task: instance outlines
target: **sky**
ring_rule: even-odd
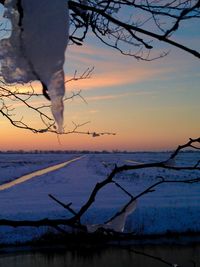
[[[154,51],[170,51],[169,56],[150,62],[138,61],[131,57],[124,56],[101,43],[89,34],[83,46],[79,47],[69,46],[66,53],[66,61],[64,67],[67,79],[73,75],[74,69],[81,73],[86,69],[94,66],[92,78],[66,84],[66,96],[70,95],[72,91],[76,92],[81,89],[81,94],[87,103],[78,97],[65,103],[65,129],[70,130],[73,126],[73,122],[79,124],[91,122],[80,128],[81,131],[88,131],[116,133],[116,135],[104,135],[99,137],[77,134],[72,134],[60,136],[51,133],[35,134],[29,131],[16,128],[0,115],[0,150],[36,150],[103,150],[154,151],[175,149],[177,145],[185,142],[190,138],[199,138],[200,128],[199,120],[200,108],[199,102],[200,96],[199,86],[200,82],[200,61],[193,56],[181,50],[165,44],[158,45]],[[200,45],[200,28],[192,21],[183,25],[183,30],[176,34],[173,38],[193,48],[198,50]],[[24,107],[15,103],[17,115],[25,117],[37,127],[40,127],[39,119],[35,118],[32,113],[28,113]],[[44,98],[39,100],[42,104],[48,103]]]

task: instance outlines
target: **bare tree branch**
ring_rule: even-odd
[[[45,103],[42,93],[37,93],[32,83],[24,86],[23,84],[19,85],[18,84],[10,85],[6,84],[3,80],[0,83],[0,114],[6,118],[12,125],[18,128],[30,131],[34,133],[48,133],[58,134],[55,124],[54,120],[50,111],[51,105],[49,102]],[[104,135],[115,135],[115,133],[107,132],[85,131],[81,131],[80,129],[90,122],[78,123],[72,122],[72,129],[66,129],[62,134],[66,135],[71,134],[78,134],[89,135],[93,137],[96,137]],[[66,79],[66,83],[75,82],[81,80],[90,79],[93,72],[94,68],[87,68],[86,70],[79,74],[76,70],[72,77],[67,80]],[[37,129],[32,123],[32,120],[26,118],[26,111],[23,116],[19,117],[19,113],[18,107],[22,107],[26,108],[27,113],[32,112],[33,116],[38,119],[38,125]],[[77,92],[72,92],[70,96],[66,96],[64,99],[65,103],[78,97],[86,103],[87,103],[85,99],[81,94],[81,89]],[[41,126],[38,126],[40,122]]]
[[[129,205],[140,198],[144,195],[154,192],[156,187],[165,184],[173,184],[177,183],[184,184],[192,184],[199,183],[200,179],[199,177],[187,179],[167,179],[162,177],[158,177],[159,180],[154,183],[135,196],[122,187],[119,183],[114,180],[114,179],[118,173],[133,169],[154,168],[162,168],[171,170],[171,166],[166,165],[165,162],[155,162],[155,163],[135,165],[131,166],[124,165],[119,167],[115,166],[108,176],[103,180],[95,185],[87,201],[80,208],[78,212],[75,212],[72,207],[72,203],[66,204],[59,200],[55,197],[51,195],[48,196],[55,201],[60,205],[69,211],[73,216],[67,219],[56,219],[52,220],[48,219],[38,220],[26,220],[22,221],[8,220],[0,219],[0,225],[7,225],[15,227],[24,226],[33,226],[37,227],[42,226],[48,226],[57,227],[61,225],[66,225],[77,228],[82,231],[87,232],[87,227],[81,224],[81,220],[83,216],[88,210],[95,201],[97,194],[106,186],[111,183],[115,184],[124,193],[130,197],[130,200],[126,203],[124,205],[122,209],[111,217],[105,224],[107,224],[113,220],[118,216],[124,212]],[[169,159],[171,159],[175,157],[181,152],[183,148],[189,148],[191,144],[195,143],[199,143],[200,139],[196,138],[197,139],[190,139],[190,141],[180,146],[172,153]],[[194,170],[199,171],[199,168],[194,166],[188,166],[186,170]],[[103,232],[115,234],[115,232],[111,229],[104,229],[102,225]],[[178,170],[185,170],[184,166],[178,168]],[[118,237],[123,236],[121,233]],[[199,160],[197,160],[198,164],[199,164]],[[174,167],[173,170],[176,170]]]
[[[149,61],[165,56],[169,53],[165,51],[157,55],[152,54],[154,43],[152,40],[169,44],[193,55],[200,59],[200,52],[193,49],[171,38],[173,34],[183,27],[181,23],[188,20],[200,18],[200,0],[186,0],[180,1],[176,0],[170,1],[150,1],[112,0],[106,1],[100,0],[96,1],[90,0],[86,1],[76,0],[68,0],[70,11],[70,23],[71,33],[70,38],[71,42],[77,45],[81,45],[88,34],[94,34],[101,42],[125,55],[133,56],[134,58]],[[29,130],[35,133],[43,133],[48,132],[57,133],[54,122],[48,110],[50,106],[46,103],[36,106],[32,101],[39,98],[43,94],[35,92],[31,83],[27,92],[16,88],[19,86],[9,87],[1,80],[0,91],[0,100],[2,105],[0,112],[13,126],[23,129]],[[38,118],[42,125],[37,129],[23,118],[17,116],[17,109],[15,114],[16,103],[25,107],[33,112]],[[78,74],[75,70],[73,77],[66,80],[66,83],[90,78],[94,68],[87,68],[82,74]],[[76,126],[75,129],[66,131],[65,134],[77,133],[78,134],[87,134],[96,137],[106,133],[78,131]],[[80,92],[74,93],[70,96],[65,98],[65,102],[77,96],[86,102]],[[81,127],[82,123],[76,125]]]
[[[156,3],[148,1],[122,1],[118,0],[104,1],[87,1],[87,5],[77,1],[69,0],[69,6],[76,16],[72,16],[72,22],[79,28],[85,28],[85,33],[84,37],[71,37],[79,40],[79,45],[84,40],[89,27],[91,27],[93,33],[105,44],[119,51],[123,54],[134,56],[136,59],[151,60],[149,56],[149,52],[145,53],[144,49],[151,50],[153,47],[151,40],[146,41],[145,39],[150,37],[154,39],[171,45],[189,53],[200,59],[200,53],[193,49],[170,38],[172,34],[179,30],[181,21],[185,21],[193,18],[200,19],[200,1],[190,0],[192,1],[166,1],[168,2],[158,1]],[[125,11],[132,14],[131,18],[127,22],[125,17],[121,15]],[[124,46],[120,44],[128,44],[128,52],[125,52]],[[140,21],[134,18],[133,14],[140,15]],[[81,19],[81,23],[76,24],[77,20],[77,16]],[[162,54],[152,58],[156,58],[164,56],[166,52]],[[79,11],[84,9],[87,13],[87,18],[83,12]],[[147,23],[150,25],[151,30],[147,29],[149,27],[145,27]],[[136,49],[139,48],[136,52],[131,52],[132,49]],[[76,30],[72,35],[76,33]]]
[[[144,256],[148,258],[150,258],[156,260],[158,262],[160,262],[168,266],[175,267],[181,267],[181,266],[174,263],[170,262],[166,260],[161,257],[152,255],[152,254],[147,253],[137,250],[127,247],[125,248],[129,250],[128,251],[132,252],[132,253]]]
[[[69,207],[73,204],[71,202],[67,204],[67,205],[59,200],[54,196],[50,194],[48,196],[60,205],[66,209],[74,215],[78,214],[72,209]]]
[[[200,147],[194,146],[194,144],[199,145],[200,145],[200,138],[192,139],[191,137],[190,140],[185,144],[181,145],[180,144],[177,148],[171,156],[170,156],[169,160],[176,158],[176,157],[179,153],[182,150],[186,148],[193,148],[197,150],[200,150]],[[197,164],[196,168],[198,166]]]

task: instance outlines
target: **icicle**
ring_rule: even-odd
[[[136,207],[136,201],[132,201],[121,214],[117,216],[112,220],[107,223],[103,224],[99,224],[87,225],[87,231],[90,233],[92,233],[101,228],[113,230],[117,232],[123,232],[124,230],[125,225],[128,214],[129,215],[135,211]]]
[[[53,75],[51,80],[50,80],[48,88],[49,90],[49,94],[51,101],[51,107],[52,113],[57,123],[58,127],[58,132],[61,133],[63,132],[63,113],[64,109],[63,100],[63,94],[65,89],[64,86],[64,75],[63,71],[58,71]]]
[[[107,228],[109,227],[109,229],[113,229],[115,231],[119,232],[123,232],[124,230],[125,223],[128,215],[129,215],[133,212],[135,211],[136,207],[136,201],[134,201],[130,203],[125,210],[125,211],[118,216],[114,218],[114,219],[110,221],[106,224]]]
[[[11,21],[12,27],[12,33],[9,39],[5,39],[0,42],[0,56],[2,68],[1,67],[2,76],[7,83],[23,82],[23,83],[35,80],[40,80],[43,85],[48,89],[48,93],[51,100],[52,106],[51,110],[57,124],[59,133],[63,131],[63,112],[64,108],[63,103],[63,97],[65,92],[65,88],[63,67],[65,56],[64,56],[68,41],[69,27],[69,14],[67,2],[66,0],[61,0],[57,1],[53,0],[6,0],[5,3],[6,10],[5,15]]]

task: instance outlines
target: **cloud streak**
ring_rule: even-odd
[[[75,83],[70,83],[66,86],[70,89],[76,88],[85,90],[100,89],[105,89],[118,86],[124,86],[138,83],[156,79],[166,79],[166,74],[174,71],[173,66],[169,67],[159,66],[150,68],[151,63],[137,62],[133,58],[117,55],[117,57],[109,52],[105,49],[98,49],[94,47],[88,46],[87,47],[78,49],[72,49],[71,54],[69,51],[69,61],[74,62],[75,66],[79,61],[83,67],[84,64],[87,67],[95,66],[95,72],[92,78],[90,79],[78,81]]]
[[[108,100],[119,99],[124,97],[135,96],[149,95],[153,95],[157,94],[157,92],[147,91],[143,91],[139,92],[129,92],[120,94],[116,94],[102,95],[92,96],[86,97],[86,101],[90,102],[95,101],[101,101]]]

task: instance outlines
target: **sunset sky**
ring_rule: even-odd
[[[132,151],[153,150],[166,150],[175,148],[179,143],[183,143],[190,138],[199,137],[200,129],[199,117],[200,111],[199,101],[200,97],[200,61],[192,55],[168,45],[163,44],[154,49],[161,51],[170,51],[168,56],[151,62],[137,61],[133,58],[121,55],[89,36],[82,47],[69,47],[66,54],[65,70],[67,79],[72,75],[75,69],[80,73],[89,67],[95,67],[91,79],[71,83],[66,85],[66,95],[70,95],[70,91],[77,91],[81,89],[87,104],[78,98],[68,102],[65,107],[65,123],[66,129],[71,129],[73,121],[78,124],[90,121],[90,123],[81,128],[82,131],[110,132],[116,133],[116,135],[103,136],[94,138],[86,135],[64,135],[59,137],[60,142],[55,134],[46,133],[40,134],[35,134],[28,131],[15,128],[4,118],[0,116],[0,150],[20,149],[29,150],[40,149],[44,150],[53,149],[68,150],[66,149],[111,150],[115,149]],[[194,27],[194,21],[184,25],[184,30],[174,36],[174,38],[195,49],[199,50],[200,44],[200,29],[198,25]],[[20,116],[25,116],[23,107],[19,106],[18,110]],[[29,120],[39,124],[31,114],[26,114]],[[40,98],[41,103],[47,103],[46,100]]]

